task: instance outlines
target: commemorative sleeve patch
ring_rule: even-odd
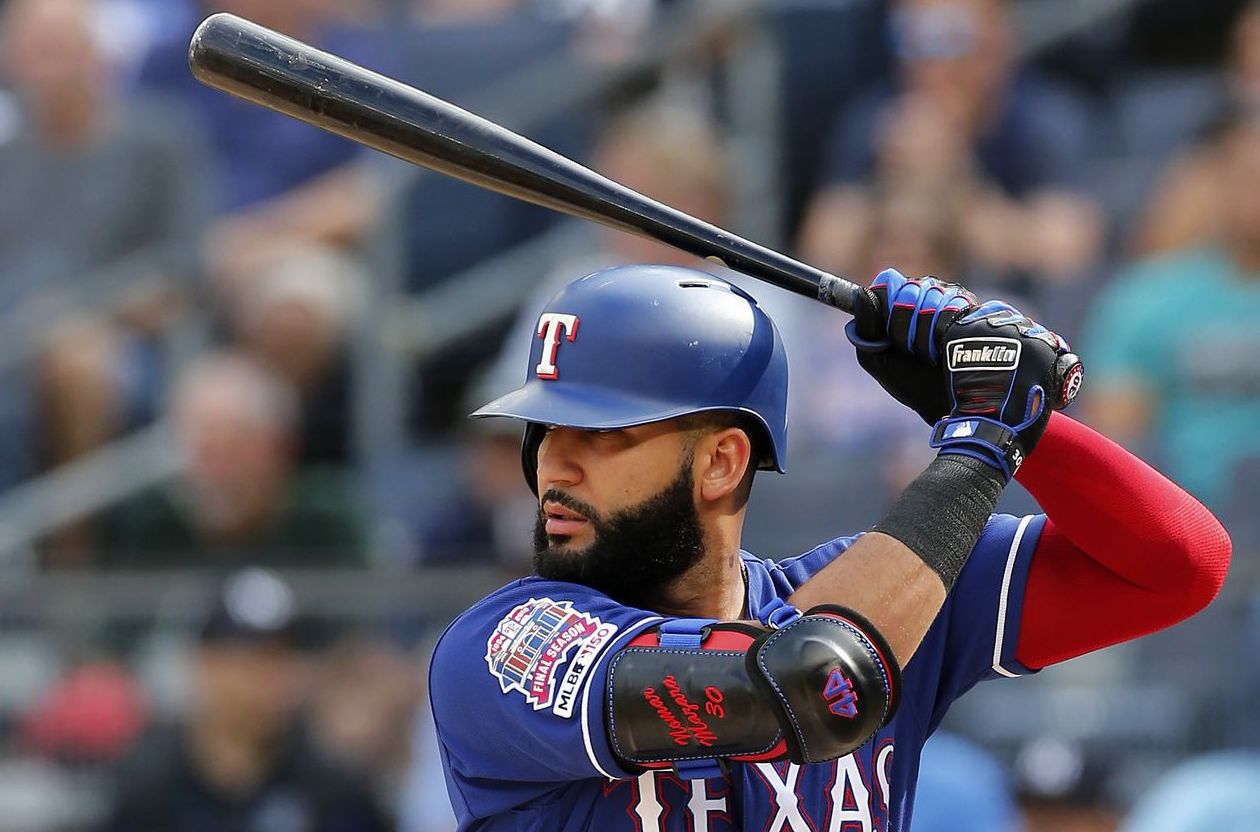
[[[601,622],[599,618],[575,609],[570,601],[556,601],[545,597],[531,599],[517,606],[501,619],[488,639],[485,658],[491,674],[497,679],[504,695],[516,690],[536,710],[551,708],[558,717],[572,717],[582,683],[601,652],[618,630],[616,625]]]

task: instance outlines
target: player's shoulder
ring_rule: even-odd
[[[488,719],[513,719],[539,711],[549,711],[564,721],[575,714],[586,681],[598,675],[598,667],[623,644],[662,616],[618,603],[608,596],[586,586],[531,577],[510,583],[471,606],[450,625],[436,643],[429,666],[429,690],[434,719],[445,742],[460,734],[467,742],[476,742]]]

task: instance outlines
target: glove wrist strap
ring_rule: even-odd
[[[971,457],[987,464],[1000,471],[1005,481],[1009,483],[1023,461],[1024,455],[1021,449],[1018,434],[1010,427],[996,420],[978,416],[951,416],[936,422],[929,442],[930,446],[940,450],[941,455],[959,455]]]

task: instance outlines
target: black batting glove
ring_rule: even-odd
[[[1043,433],[1051,410],[1067,406],[1079,390],[1083,367],[1063,339],[1000,300],[977,304],[974,296],[962,287],[930,278],[908,279],[894,270],[885,270],[859,296],[858,309],[845,331],[857,350],[858,361],[894,398],[918,412],[934,428],[931,444],[943,453],[970,456],[994,467],[1008,482]]]
[[[945,331],[941,362],[952,403],[949,415],[935,425],[930,443],[944,454],[969,455],[999,469],[1008,482],[1043,434],[1052,410],[1065,408],[1078,394],[1083,377],[1083,365],[1064,339],[1003,301],[987,301],[966,311]]]

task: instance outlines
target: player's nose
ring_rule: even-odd
[[[580,431],[571,428],[553,427],[548,429],[539,447],[537,457],[537,476],[539,493],[545,493],[550,486],[573,486],[582,480],[582,470],[579,458],[580,447]]]

